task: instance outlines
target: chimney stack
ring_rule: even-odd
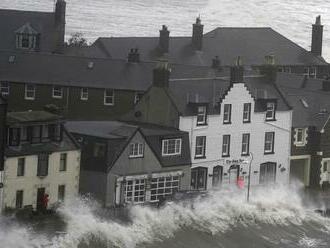
[[[58,53],[64,53],[65,37],[66,9],[66,4],[65,0],[57,0],[55,7],[55,23],[56,37],[55,52]]]
[[[238,57],[235,62],[235,65],[230,68],[230,82],[231,84],[238,83],[243,83],[244,79],[244,67],[242,66],[242,62],[240,57]]]
[[[195,49],[199,51],[203,50],[202,49],[203,35],[203,29],[204,25],[201,24],[201,20],[199,16],[197,19],[196,17],[196,22],[197,23],[193,24],[192,44]]]
[[[276,81],[278,69],[276,64],[275,57],[274,55],[266,55],[265,58],[265,64],[260,67],[260,73],[264,75],[268,80],[268,81],[272,83]]]
[[[312,30],[312,38],[311,51],[314,55],[318,56],[322,56],[322,52],[323,34],[323,25],[321,25],[321,17],[320,15],[316,17],[316,20],[314,25],[313,23]]]
[[[161,30],[158,32],[160,32],[159,41],[159,46],[163,54],[164,53],[168,53],[169,49],[169,36],[170,32],[167,27],[166,25],[163,25]]]
[[[163,88],[167,88],[169,87],[169,83],[170,71],[167,60],[159,60],[157,64],[153,71],[153,86]]]
[[[134,48],[130,49],[129,53],[128,54],[128,62],[131,63],[136,63],[140,62],[140,55],[138,49],[139,48],[132,49]]]

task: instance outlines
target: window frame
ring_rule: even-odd
[[[57,196],[58,202],[64,202],[65,200],[66,185],[64,184],[60,185],[58,185],[58,194]],[[63,193],[62,191],[60,192],[60,188],[62,190],[63,188]],[[62,194],[60,198],[60,193],[61,193]]]
[[[104,105],[107,106],[114,106],[115,102],[115,94],[114,89],[104,89]],[[109,92],[111,91],[112,94],[111,95],[107,95],[108,91]],[[108,100],[106,99],[111,99],[111,103],[106,101]]]
[[[199,159],[206,158],[205,154],[206,152],[206,136],[196,136],[195,143],[195,159]],[[200,145],[198,145],[198,139],[201,139],[202,140],[202,144]],[[199,154],[197,153],[198,149],[201,149],[201,153]]]
[[[52,88],[52,98],[58,99],[62,99],[63,97],[63,88],[62,86],[58,86],[54,85]],[[60,93],[57,95],[55,94]]]
[[[305,128],[295,128],[294,131],[294,145],[299,147],[304,146],[307,144],[307,129]],[[298,140],[299,134],[300,131],[301,133],[301,140]]]
[[[37,176],[40,177],[44,177],[48,176],[49,172],[49,154],[43,153],[38,155],[37,170]],[[44,161],[46,163],[45,167],[46,165],[45,173],[41,173],[43,172],[42,169],[43,164],[40,164]]]
[[[130,143],[129,146],[129,158],[140,158],[144,157],[144,145],[145,144],[136,142],[134,143]],[[137,153],[134,152],[137,151]]]
[[[80,91],[80,100],[85,101],[87,101],[89,97],[89,88],[83,87],[82,87]],[[84,92],[85,89],[87,92]]]
[[[243,133],[242,136],[242,141],[241,152],[241,156],[248,156],[250,152],[250,133]],[[247,142],[245,142],[244,138],[247,137]],[[246,150],[243,148],[246,147]]]
[[[59,168],[59,172],[66,172],[67,170],[67,160],[68,154],[66,153],[60,153],[60,159]]]
[[[171,138],[167,139],[163,139],[162,142],[162,156],[172,156],[181,155],[182,149],[182,138]],[[172,142],[170,141],[174,141],[174,151],[173,153],[169,153],[169,142]],[[165,149],[167,146],[167,151],[165,151]],[[177,146],[178,144],[178,148]]]
[[[232,104],[224,104],[223,117],[223,124],[231,124],[231,116],[232,108]],[[228,106],[228,110],[227,108]]]
[[[196,125],[199,126],[207,125],[207,106],[198,106],[197,109],[197,114]],[[202,117],[202,121],[199,121],[199,117]],[[199,110],[202,109],[202,111]]]
[[[2,96],[8,96],[10,93],[10,86],[9,82],[5,81],[1,81],[3,82],[0,82],[0,92]],[[6,89],[5,91],[2,89]],[[3,85],[6,84],[6,86]]]
[[[265,155],[270,154],[274,154],[274,148],[275,136],[275,132],[265,132],[264,148],[264,153]],[[272,138],[271,142],[269,141],[267,141],[267,135],[273,135],[271,136]],[[268,149],[269,150],[266,149],[267,145],[267,144],[271,144],[271,148],[270,150]]]
[[[36,86],[33,84],[25,84],[25,90],[24,99],[27,100],[35,100],[36,96]],[[33,96],[28,96],[29,93],[33,93]],[[28,87],[33,87],[33,91],[32,89],[28,89]]]
[[[17,159],[17,177],[21,177],[25,176],[25,163],[26,165],[25,161],[26,161],[25,157],[21,157]],[[19,163],[22,161],[23,161],[23,163]]]
[[[251,112],[252,104],[250,103],[244,103],[243,106],[243,123],[250,123],[251,121]],[[246,106],[248,106],[248,110],[245,109]],[[247,118],[245,118],[245,116],[247,113]]]
[[[222,157],[230,157],[230,151],[231,135],[229,134],[225,135],[223,135],[222,138]],[[228,142],[226,144],[225,142],[227,138],[228,138]],[[226,149],[223,148],[226,147]]]
[[[268,121],[274,121],[276,120],[275,116],[276,118],[276,102],[272,101],[267,101],[269,102],[266,102],[265,120]],[[271,112],[271,116],[269,117],[267,116],[269,112],[270,114]],[[272,106],[272,107],[270,110],[269,107],[270,103]]]
[[[18,209],[22,209],[24,205],[24,190],[16,190],[15,203],[15,208]],[[17,197],[20,196],[20,198]]]

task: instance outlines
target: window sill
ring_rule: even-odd
[[[265,119],[266,122],[271,122],[276,121],[276,119]]]
[[[222,157],[226,158],[224,157],[230,157],[230,154],[226,155],[222,155]]]
[[[271,155],[275,154],[273,150],[272,152],[264,152],[264,155]]]
[[[209,125],[206,123],[197,123],[197,125],[195,126],[200,127],[204,127]]]
[[[129,156],[129,159],[135,159],[140,158],[144,158],[144,156],[142,155],[140,156]]]
[[[294,143],[294,146],[298,147],[302,147],[306,146],[306,143]]]
[[[243,119],[243,124],[246,124],[251,123],[251,120],[246,120],[244,121]]]
[[[35,98],[30,98],[26,97],[23,99],[31,101],[35,100]]]
[[[88,98],[82,98],[79,100],[84,101],[88,101]]]
[[[195,156],[194,159],[206,159],[206,158],[205,154],[204,156]]]
[[[104,103],[104,106],[114,106],[114,104],[113,103],[109,104],[111,103]]]
[[[246,154],[241,154],[242,157],[247,157],[251,155],[248,153]]]
[[[53,99],[62,99],[64,97],[60,96],[52,96]]]
[[[228,125],[233,123],[232,122],[223,122],[224,125]]]

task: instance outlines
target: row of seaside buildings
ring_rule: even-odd
[[[312,28],[311,52],[306,50],[270,28],[217,28],[206,33],[199,17],[193,25],[191,37],[172,37],[168,28],[163,25],[157,37],[123,37],[99,38],[89,46],[66,45],[65,40],[66,1],[58,0],[52,13],[11,10],[0,10],[0,90],[2,95],[0,105],[0,158],[0,209],[31,207],[35,209],[41,207],[42,197],[48,193],[51,205],[81,193],[90,193],[107,207],[133,203],[155,202],[180,190],[208,190],[237,182],[238,177],[248,180],[251,165],[251,185],[284,184],[300,181],[305,187],[317,187],[329,185],[330,179],[330,65],[322,57],[323,27],[319,16]]]

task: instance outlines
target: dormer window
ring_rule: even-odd
[[[53,86],[52,97],[55,98],[62,98],[63,96],[63,88],[59,86]]]
[[[276,106],[275,102],[267,102],[266,107],[266,121],[273,121],[275,120],[275,116]]]
[[[166,156],[179,155],[181,154],[181,149],[182,139],[180,138],[176,138],[178,139],[164,139],[162,142],[162,156]]]
[[[207,110],[206,106],[199,106],[197,110],[197,126],[204,125],[208,124],[207,123]]]
[[[27,23],[24,25],[15,32],[16,34],[16,48],[19,49],[34,50],[38,48],[39,46],[39,34],[36,30],[31,27],[30,23]]]
[[[306,67],[305,66],[303,75],[307,76],[309,78],[316,78],[317,73],[316,71],[316,67]]]

